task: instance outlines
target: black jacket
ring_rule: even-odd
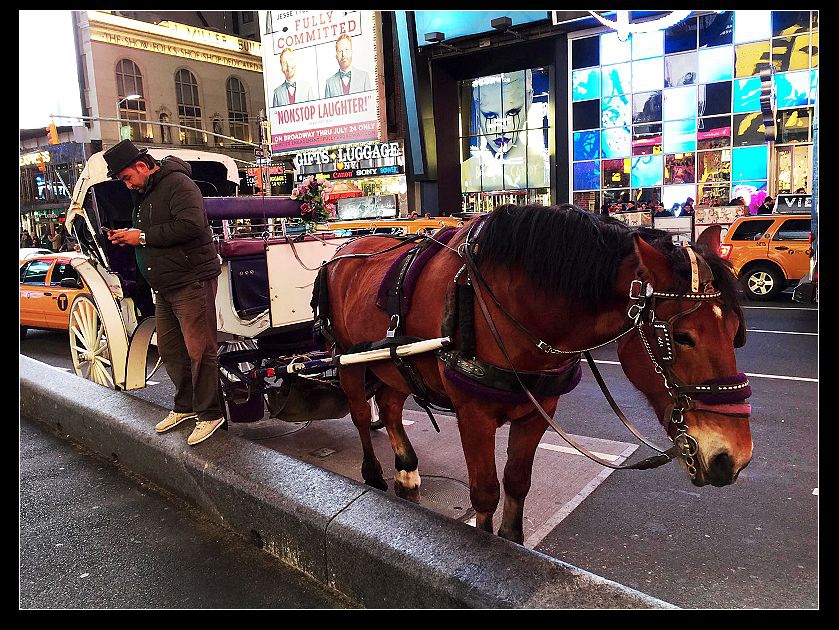
[[[186,285],[194,281],[217,277],[221,272],[220,261],[208,222],[201,192],[191,178],[191,167],[179,158],[168,156],[162,160],[160,169],[151,175],[148,186],[138,198],[133,217],[134,226],[146,233],[146,246],[136,248],[138,265],[152,288],[159,291]]]

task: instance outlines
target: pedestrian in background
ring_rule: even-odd
[[[64,234],[62,225],[57,225],[53,233],[48,236],[50,244],[50,248],[53,252],[57,252],[61,251],[65,244]]]
[[[685,202],[682,206],[679,216],[694,216],[695,212],[694,205],[694,200],[690,197],[688,197]]]
[[[186,420],[198,420],[187,441],[191,446],[208,438],[225,423],[218,395],[217,328],[215,298],[221,267],[200,190],[191,177],[191,167],[181,159],[169,155],[159,163],[126,139],[104,153],[108,168],[108,176],[123,182],[131,191],[135,203],[132,215],[133,228],[109,231],[111,243],[134,246],[138,268],[156,294],[155,313],[158,351],[176,389],[173,410],[154,428],[159,434],[169,430]]]
[[[24,229],[21,236],[20,243],[20,248],[33,248],[34,244],[33,240],[27,229]]]
[[[757,212],[758,215],[771,214],[774,208],[774,199],[768,195],[764,200],[762,204],[758,207]]]
[[[652,215],[654,218],[661,217],[670,217],[674,216],[672,211],[664,207],[663,203],[659,202],[654,206]]]

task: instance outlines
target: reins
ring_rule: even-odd
[[[298,263],[305,269],[309,271],[320,271],[320,269],[336,261],[348,258],[367,258],[382,254],[391,251],[409,243],[426,238],[433,240],[430,236],[422,234],[418,234],[407,236],[384,234],[374,234],[357,237],[336,247],[336,253],[347,244],[354,241],[371,236],[393,238],[400,240],[397,244],[375,252],[351,254],[346,254],[339,256],[335,256],[315,267],[309,267],[302,261],[298,254],[294,245],[295,239],[291,237],[286,233],[285,224],[283,224],[283,236],[291,248],[293,254]],[[311,233],[312,237],[322,242],[326,243],[325,239],[321,239]]]

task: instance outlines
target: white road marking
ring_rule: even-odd
[[[747,332],[766,333],[780,334],[803,335],[807,335],[818,336],[818,332],[804,332],[782,331],[769,330],[757,329],[747,329]]]
[[[562,521],[614,471],[613,469],[604,467],[599,474],[594,477],[578,494],[564,505],[556,512],[532,534],[524,541],[524,546],[532,549]],[[637,445],[628,445],[618,458],[620,464],[624,461],[638,448]]]
[[[799,310],[814,311],[818,311],[818,308],[796,307],[787,307],[765,306],[743,306],[740,308],[749,309],[759,309],[782,310]]]
[[[557,445],[546,443],[539,443],[538,448],[582,456],[585,456],[575,449],[570,447]],[[619,458],[621,455],[616,455],[591,451],[595,455],[603,459],[612,462]]]
[[[812,382],[819,383],[818,379],[812,378],[791,376],[749,373],[745,373],[748,377],[773,379],[788,380],[806,382]],[[614,365],[620,365],[620,361],[599,360],[595,360],[595,363]]]
[[[814,378],[799,377],[779,375],[760,374],[744,373],[749,377],[773,379],[788,380],[806,382],[810,382],[819,383],[818,379]]]

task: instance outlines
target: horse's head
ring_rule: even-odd
[[[649,243],[636,234],[635,245],[640,263],[637,270],[638,277],[652,288],[653,294],[644,298],[643,323],[636,331],[622,338],[618,345],[618,353],[623,369],[630,380],[648,399],[682,454],[680,460],[697,486],[708,484],[719,486],[730,484],[751,460],[753,447],[749,424],[750,408],[746,400],[751,393],[747,379],[736,368],[735,348],[745,343],[745,323],[739,305],[736,279],[728,263],[718,256],[720,227],[713,227],[704,231],[697,243],[697,251],[673,246],[669,236]]]

